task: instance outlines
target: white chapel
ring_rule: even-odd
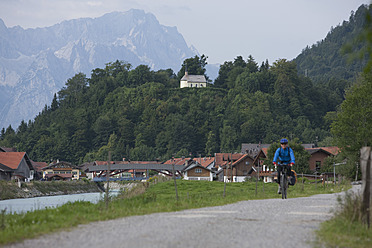
[[[180,88],[191,87],[198,87],[203,88],[201,87],[206,87],[206,83],[207,83],[206,79],[204,75],[189,75],[187,71],[185,71],[185,75],[181,78],[180,83]]]

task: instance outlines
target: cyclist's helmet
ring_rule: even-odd
[[[287,144],[288,142],[288,140],[284,138],[280,140],[280,143],[283,144]]]

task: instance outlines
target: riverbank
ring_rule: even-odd
[[[0,181],[0,200],[37,197],[44,196],[52,196],[59,195],[76,194],[87,193],[102,192],[98,186],[95,182],[87,181],[38,181],[26,183],[21,183],[20,188],[18,183],[6,181]]]

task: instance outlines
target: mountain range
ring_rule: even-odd
[[[8,28],[0,18],[0,128],[10,126],[17,127],[22,120],[27,121],[34,118],[45,106],[50,104],[54,94],[60,90],[65,84],[67,79],[79,72],[83,72],[89,77],[91,71],[96,68],[103,68],[107,63],[119,60],[128,62],[134,67],[143,64],[148,65],[153,70],[166,69],[171,68],[176,74],[185,59],[199,54],[194,47],[188,47],[182,35],[178,32],[176,27],[170,27],[161,25],[153,14],[133,9],[126,12],[115,12],[106,14],[98,18],[84,18],[65,21],[49,27],[29,29],[24,29],[19,26]]]

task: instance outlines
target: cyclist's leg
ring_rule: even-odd
[[[277,182],[280,186],[280,178],[281,174],[283,171],[283,166],[282,165],[278,165],[277,168]]]
[[[288,181],[289,183],[288,178],[289,175],[290,177],[290,165],[286,165],[286,167],[285,172],[284,172],[286,176],[285,177],[285,183],[284,188],[285,186],[284,194],[283,192],[281,193],[285,195],[284,196],[285,199],[287,199],[288,187],[289,187],[288,184],[289,186]]]
[[[286,165],[287,169],[286,167],[287,171],[286,169],[287,173],[287,176],[291,176],[291,166],[290,165]]]
[[[278,188],[278,192],[276,193],[281,194],[281,180],[282,168],[284,168],[280,165],[278,165],[277,168],[277,178]]]

